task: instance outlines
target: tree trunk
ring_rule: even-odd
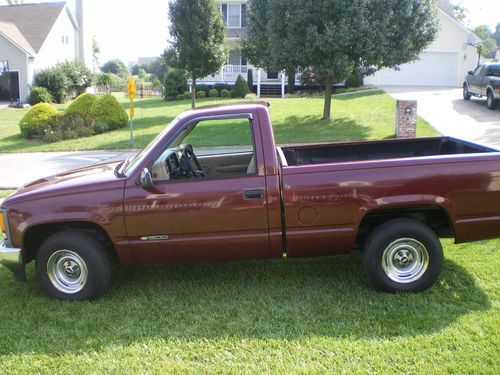
[[[192,92],[192,108],[193,110],[196,106],[196,78],[193,77],[192,80],[191,90]]]
[[[326,78],[325,76],[325,95],[324,110],[322,119],[326,120],[330,119],[331,106],[332,86],[332,78],[331,76],[327,76]]]
[[[294,68],[289,68],[291,69],[287,69],[286,73],[288,78],[287,92],[290,94],[293,94],[295,90],[295,77],[296,69]]]

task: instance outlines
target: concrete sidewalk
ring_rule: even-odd
[[[118,150],[114,151],[92,151],[70,152],[44,152],[28,153],[6,154],[0,154],[0,190],[6,190],[15,189],[22,186],[31,181],[47,176],[75,169],[102,163],[122,160],[138,152],[137,150],[127,150],[125,151]]]

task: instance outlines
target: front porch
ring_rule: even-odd
[[[232,65],[228,64],[223,66],[219,72],[197,80],[197,84],[213,85],[218,84],[223,84],[234,85],[238,76],[241,75],[246,81],[248,78],[248,71],[251,69],[254,86],[257,86],[257,96],[261,97],[261,86],[281,86],[281,96],[285,97],[285,89],[287,85],[287,77],[285,72],[268,72],[250,65]],[[295,76],[295,85],[300,86],[302,70],[297,70]],[[191,85],[192,81],[188,79],[188,83]]]

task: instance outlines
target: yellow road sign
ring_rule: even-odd
[[[135,96],[137,90],[135,82],[133,78],[134,77],[129,77],[128,83],[127,86],[128,95],[131,102],[132,102]]]
[[[134,105],[131,103],[129,107],[129,114],[131,119],[135,118],[134,117]]]

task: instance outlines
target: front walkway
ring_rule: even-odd
[[[458,88],[425,87],[383,86],[381,88],[396,99],[418,100],[417,109],[418,114],[426,120],[437,130],[442,134],[500,149],[500,108],[493,111],[487,109],[485,100],[473,98],[469,102],[462,99],[462,89]]]

